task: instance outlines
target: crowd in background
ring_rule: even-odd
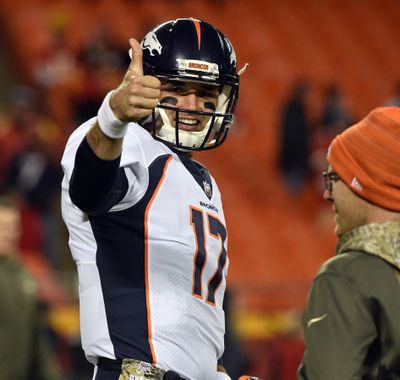
[[[306,184],[315,176],[319,179],[320,173],[325,169],[326,163],[325,157],[328,146],[333,137],[341,132],[353,123],[353,118],[345,97],[340,87],[336,84],[328,84],[323,92],[321,101],[322,105],[319,114],[310,109],[309,102],[310,92],[314,91],[311,84],[303,79],[294,82],[281,109],[280,122],[280,138],[278,164],[285,183],[290,193],[295,194],[301,192]]]

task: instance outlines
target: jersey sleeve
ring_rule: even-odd
[[[124,209],[138,202],[146,191],[148,184],[148,172],[140,140],[134,132],[128,133],[124,140],[122,154],[118,159],[110,161],[103,160],[96,156],[85,139],[86,133],[94,124],[95,118],[85,123],[72,134],[65,149],[62,161],[62,165],[64,173],[63,186],[63,192],[68,194],[73,203],[85,213],[99,213]],[[140,129],[138,125],[132,124],[128,129]]]
[[[120,157],[114,160],[102,160],[94,153],[85,137],[77,149],[74,169],[71,178],[69,190],[70,197],[74,204],[83,211],[89,213],[100,213],[106,211],[119,202],[127,192],[128,184],[124,171],[119,169]]]
[[[377,333],[373,319],[373,302],[358,289],[348,276],[337,272],[322,272],[315,279],[310,292],[304,318],[304,329],[306,349],[298,374],[298,380],[357,380],[362,378],[361,368],[367,354],[368,345],[376,338]]]

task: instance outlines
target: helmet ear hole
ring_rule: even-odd
[[[232,45],[226,36],[209,23],[191,18],[181,18],[168,21],[156,27],[146,35],[141,43],[143,54],[143,70],[145,75],[153,75],[161,79],[170,80],[197,82],[220,87],[220,93],[215,107],[205,107],[209,112],[205,113],[211,118],[202,132],[193,132],[182,130],[175,130],[175,125],[171,125],[167,115],[163,116],[161,110],[168,110],[168,105],[158,105],[159,113],[152,116],[152,124],[153,136],[168,143],[181,150],[203,150],[215,148],[223,142],[233,121],[233,115],[237,101],[239,82],[239,77],[237,70],[236,54]],[[155,125],[157,118],[163,125],[157,129]],[[178,109],[179,115],[189,110]],[[180,123],[176,123],[177,129]]]

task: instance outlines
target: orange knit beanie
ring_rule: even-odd
[[[385,209],[400,212],[400,107],[379,107],[370,112],[364,119],[349,128],[335,138],[329,148],[327,158],[332,167],[349,188],[364,199]]]

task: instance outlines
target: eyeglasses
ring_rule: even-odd
[[[335,182],[336,182],[341,179],[340,178],[338,174],[336,172],[330,171],[332,172],[323,172],[322,174],[324,178],[324,180],[325,190],[327,190],[330,194],[332,191],[332,183]]]

